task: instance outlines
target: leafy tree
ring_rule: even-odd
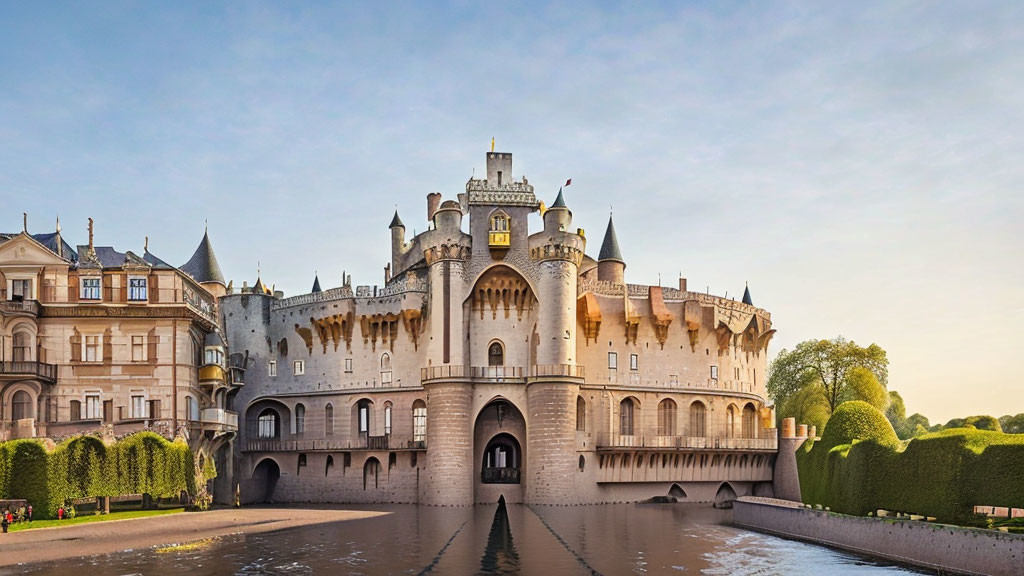
[[[996,418],[986,415],[968,417],[965,422],[965,426],[975,428],[981,430],[987,430],[997,432],[1002,432],[1000,424]]]
[[[906,410],[904,401],[901,396],[897,391],[889,391],[889,405],[884,413],[899,435],[900,428],[907,419],[906,414]]]
[[[898,428],[894,427],[900,439],[904,440],[924,434],[928,433],[930,425],[928,418],[919,413],[915,413],[904,420]]]
[[[842,402],[851,401],[865,401],[881,412],[887,409],[889,402],[889,395],[886,389],[878,380],[873,373],[865,368],[857,366],[851,369],[848,378],[848,383],[842,394]]]
[[[999,423],[1004,433],[1011,434],[1024,434],[1024,413],[1013,416],[1007,415],[999,418]]]
[[[887,386],[888,362],[885,351],[874,343],[866,348],[840,337],[832,340],[811,340],[799,343],[792,351],[781,350],[770,368],[767,390],[777,404],[784,404],[786,399],[809,385],[820,389],[828,405],[830,415],[841,402],[853,399],[857,392],[874,393],[873,388],[859,369],[869,372],[883,389]]]
[[[798,423],[816,426],[819,433],[825,429],[825,425],[830,417],[829,405],[820,388],[812,386],[807,386],[786,399],[777,409],[777,418],[794,417]]]

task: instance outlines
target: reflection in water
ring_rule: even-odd
[[[14,568],[14,573],[48,576],[66,576],[68,571],[87,572],[90,576],[155,575],[183,573],[194,575],[416,574],[569,575],[669,574],[750,575],[783,574],[794,576],[827,574],[874,575],[908,574],[907,570],[820,547],[741,530],[730,525],[732,512],[695,504],[575,506],[567,507],[508,505],[502,504],[461,508],[443,508],[408,505],[336,506],[343,509],[380,510],[389,514],[366,519],[303,527],[256,535],[228,537],[205,549],[161,554],[145,549],[78,560]]]
[[[488,537],[486,547],[481,562],[481,572],[485,574],[506,575],[513,575],[521,573],[518,555],[512,537],[504,496],[500,496]]]

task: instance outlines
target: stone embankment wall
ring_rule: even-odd
[[[1024,560],[1024,536],[993,531],[932,524],[919,521],[896,521],[888,519],[846,516],[819,510],[808,509],[795,502],[767,498],[743,497],[734,502],[734,523],[742,527],[837,548],[948,573],[967,574],[1011,575],[1020,574]]]

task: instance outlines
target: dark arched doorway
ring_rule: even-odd
[[[262,492],[261,498],[257,498],[257,502],[262,502],[269,503],[273,502],[273,494],[281,474],[279,466],[273,459],[267,458],[257,464],[253,473],[253,480],[257,490]]]
[[[363,486],[364,490],[371,489],[377,489],[379,486],[379,479],[381,464],[375,457],[370,457],[365,462],[363,470]]]
[[[484,452],[481,471],[481,481],[486,484],[520,484],[521,449],[518,441],[509,434],[503,433],[495,436],[488,442]]]
[[[729,483],[725,481],[719,488],[714,499],[713,506],[717,508],[732,508],[733,503],[736,499],[737,495],[735,491]]]

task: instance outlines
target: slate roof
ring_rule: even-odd
[[[59,254],[57,247],[57,243],[58,233],[52,232],[53,233],[30,234],[31,237],[55,254]],[[63,248],[63,258],[71,262],[76,262],[78,258],[76,251],[65,241],[61,238],[60,242]],[[0,233],[0,240],[9,240],[14,238],[21,233]]]
[[[563,191],[561,187],[560,188],[558,194],[554,202],[550,208],[567,208],[563,196]]]
[[[391,228],[400,227],[405,228],[404,224],[401,220],[396,209],[393,219],[389,225],[389,229]]]
[[[745,288],[743,296],[742,301],[744,304],[753,305],[752,299],[750,294],[749,287],[745,287]]]
[[[598,258],[599,261],[613,260],[625,263],[624,262],[619,246],[612,218],[610,215],[608,224]]]
[[[191,276],[199,283],[213,282],[226,285],[224,277],[214,252],[209,238],[208,233],[204,232],[204,236],[190,260],[179,268],[181,271]]]
[[[311,292],[314,293],[318,293],[322,292],[322,290],[319,282],[318,275],[316,275],[314,281]]]

